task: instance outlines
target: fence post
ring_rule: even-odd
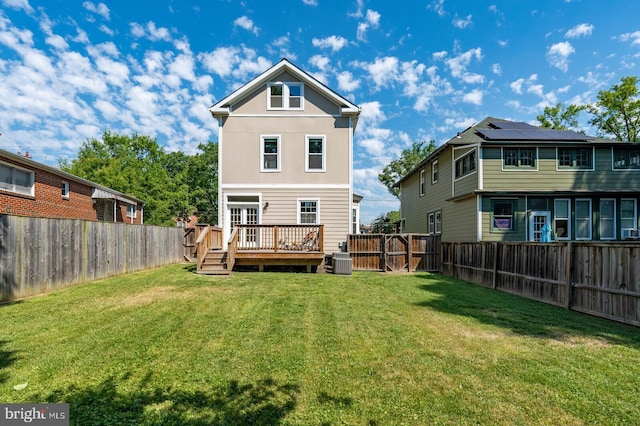
[[[408,234],[407,237],[407,271],[409,272],[413,272],[412,269],[412,234]]]
[[[494,251],[493,268],[493,277],[492,288],[495,290],[497,286],[497,276],[498,256],[498,246],[499,248],[498,242],[494,242],[493,244],[494,248],[493,253]]]
[[[565,288],[565,308],[569,310],[571,309],[572,302],[571,297],[572,299],[572,277],[573,253],[573,242],[569,241],[566,246],[565,261],[565,281],[566,279]]]

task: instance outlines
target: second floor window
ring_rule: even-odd
[[[473,151],[456,160],[455,165],[456,165],[455,174],[456,179],[462,177],[475,171],[476,169],[476,153],[477,152]]]
[[[311,171],[320,172],[325,171],[326,163],[325,149],[326,145],[324,136],[307,136],[306,141],[306,171]]]
[[[275,172],[280,171],[280,138],[276,136],[261,136],[261,171],[271,171]]]
[[[503,164],[505,168],[521,167],[522,168],[536,168],[536,159],[535,150],[532,148],[503,148]]]
[[[293,109],[303,109],[304,87],[302,83],[290,83],[274,82],[267,85],[268,96],[267,97],[267,109],[271,110],[284,109],[282,110]]]
[[[431,178],[431,183],[433,184],[439,181],[439,165],[438,160],[434,160],[431,165],[431,169],[432,173]]]
[[[420,196],[424,196],[425,192],[425,169],[421,169],[420,171],[419,180],[419,194]]]
[[[135,205],[127,205],[127,217],[132,218],[136,218],[137,214],[137,206]]]
[[[640,169],[640,149],[636,148],[632,149],[618,148],[613,148],[613,169]]]
[[[593,149],[589,147],[584,148],[558,148],[557,150],[558,168],[563,169],[593,169]]]

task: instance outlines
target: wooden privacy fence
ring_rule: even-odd
[[[456,243],[442,242],[441,273],[483,286],[511,293],[569,309],[633,325],[640,326],[640,243],[594,243],[590,242],[542,243],[495,243]]]
[[[179,228],[61,219],[49,219],[0,215],[0,301],[6,301],[50,291],[58,288],[120,274],[180,262],[183,257],[183,242],[184,230]]]
[[[394,272],[412,272],[417,270],[438,272],[440,268],[440,237],[420,234],[350,234],[347,240],[347,250],[350,254],[353,270],[360,270]]]

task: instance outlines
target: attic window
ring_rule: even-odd
[[[268,104],[266,109],[273,110],[300,110],[304,109],[304,85],[301,83],[295,83],[289,82],[285,83],[279,82],[275,82],[271,83],[268,83],[267,88],[268,93],[267,100]]]

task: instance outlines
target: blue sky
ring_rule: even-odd
[[[438,145],[487,116],[531,122],[548,106],[558,102],[582,104],[595,101],[598,92],[617,84],[622,76],[637,75],[640,58],[640,3],[636,0],[602,0],[474,1],[433,0],[397,2],[366,0],[291,0],[282,2],[213,0],[206,1],[150,0],[112,1],[0,0],[0,147],[13,152],[28,150],[35,160],[55,166],[59,157],[73,158],[82,142],[108,131],[152,135],[165,149],[194,154],[199,143],[217,140],[216,124],[207,108],[284,57],[363,108],[354,144],[354,191],[364,196],[361,220],[365,223],[400,205],[377,181],[379,171],[414,141],[435,139]],[[594,134],[586,125],[588,117],[582,116],[583,129]]]

